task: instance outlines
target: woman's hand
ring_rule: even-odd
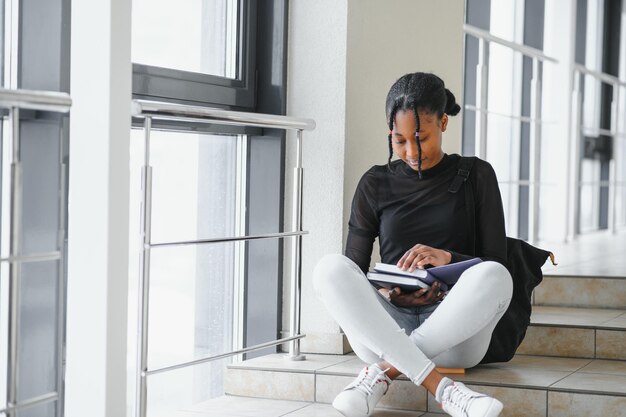
[[[444,295],[440,288],[440,284],[436,282],[428,289],[421,289],[414,292],[402,292],[400,288],[396,287],[388,292],[388,297],[391,303],[398,307],[413,307],[433,304],[442,300]]]
[[[407,251],[400,259],[397,264],[398,267],[403,270],[413,271],[417,268],[422,268],[426,265],[439,266],[449,264],[452,256],[450,252],[443,250],[420,244],[417,244]]]

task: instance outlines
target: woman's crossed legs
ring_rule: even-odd
[[[319,296],[347,336],[356,354],[364,361],[370,363],[379,362],[385,371],[391,365],[390,375],[402,373],[418,385],[423,385],[435,395],[443,377],[434,370],[435,366],[470,368],[477,365],[486,353],[493,330],[508,306],[512,292],[512,280],[506,268],[496,262],[483,262],[467,270],[442,302],[421,325],[414,309],[399,308],[392,305],[373,288],[357,265],[344,255],[327,255],[317,265],[314,272],[314,285]]]

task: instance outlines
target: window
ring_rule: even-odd
[[[542,124],[542,113],[531,114],[533,94],[539,94],[537,101],[541,101],[541,90],[533,91],[534,83],[542,83],[544,59],[540,54],[543,47],[543,25],[544,1],[526,2],[522,0],[495,1],[483,0],[468,0],[466,20],[470,26],[466,38],[465,108],[466,112],[463,121],[463,153],[474,154],[489,161],[493,166],[499,179],[505,213],[507,234],[525,239],[536,239],[538,232],[538,188],[548,184],[542,183],[535,172],[531,172],[532,161],[538,158],[530,154],[532,141],[541,146],[540,138],[534,130],[534,126]],[[528,47],[534,48],[531,54]]]
[[[620,68],[619,59],[620,43],[625,40],[620,38],[620,22],[622,14],[620,2],[599,0],[578,0],[577,5],[579,15],[578,22],[580,36],[576,40],[576,60],[580,74],[574,81],[579,83],[576,87],[581,91],[582,113],[578,135],[580,148],[579,175],[577,179],[578,195],[578,211],[577,232],[582,234],[600,230],[615,229],[624,225],[624,183],[618,180],[625,177],[618,175],[624,160],[623,145],[623,132],[618,132],[616,112],[624,111],[623,103],[619,102],[618,96],[619,90],[625,88],[623,72],[620,86]]]
[[[171,2],[162,0],[134,0],[133,5],[133,32],[132,59],[135,63],[147,66],[166,68],[233,79],[239,79],[240,72],[237,67],[238,59],[237,37],[238,20],[238,2],[234,0],[184,1],[173,7]]]
[[[133,44],[132,49],[133,71],[133,96],[162,101],[173,101],[253,110],[255,102],[255,63],[256,0],[199,0],[187,1],[175,5],[168,1],[133,0]]]
[[[133,98],[277,114],[285,114],[287,4],[279,0],[196,0],[173,12],[171,3],[133,0],[139,6],[133,10]],[[152,243],[278,232],[282,231],[282,219],[284,132],[255,128],[196,126],[184,122],[153,121],[151,139],[151,157],[153,169]],[[151,249],[151,278],[149,346],[149,369],[175,364],[277,339],[281,317],[282,261],[282,242],[274,240],[265,241],[192,245]],[[225,367],[231,362],[230,358],[149,377],[148,410],[173,410],[223,394]],[[132,137],[131,221],[138,223],[131,227],[131,259],[138,259],[139,199],[139,173],[143,152],[142,127],[135,122]],[[138,264],[131,265],[131,282],[137,283]],[[137,312],[136,298],[131,295],[129,313]],[[134,344],[136,332],[130,328],[129,341]],[[134,346],[129,349],[132,362],[135,350]],[[133,387],[129,387],[129,395],[134,396]]]

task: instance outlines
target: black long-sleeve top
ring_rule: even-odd
[[[465,190],[463,186],[457,193],[451,193],[447,190],[456,174],[460,156],[456,154],[447,155],[435,166],[422,172],[422,180],[405,162],[398,160],[391,163],[391,170],[385,165],[372,167],[363,175],[356,189],[352,204],[345,255],[352,260],[366,273],[369,268],[374,240],[379,237],[381,262],[395,264],[405,252],[418,243],[449,251],[452,255],[452,263],[477,256],[484,260],[494,260],[506,266],[506,240],[503,208],[495,172],[488,162],[476,158],[469,177],[474,191],[475,219],[475,252],[472,254],[472,233],[465,204]]]

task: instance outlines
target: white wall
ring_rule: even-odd
[[[407,0],[382,1],[374,0],[327,0],[312,2],[290,2],[288,68],[288,115],[314,118],[317,123],[316,131],[305,133],[303,150],[304,184],[303,227],[312,233],[303,238],[302,327],[307,336],[302,342],[305,351],[336,353],[342,352],[345,344],[336,324],[315,297],[311,283],[311,273],[317,261],[325,254],[343,252],[352,195],[360,176],[373,164],[385,164],[387,159],[387,128],[384,111],[386,93],[393,82],[407,72],[431,71],[442,77],[450,90],[462,101],[463,37],[464,2],[449,0],[434,2]],[[452,118],[444,138],[444,148],[448,153],[460,151],[461,117]],[[284,305],[283,328],[288,329],[288,301]],[[286,202],[291,200],[291,187],[287,184]],[[287,160],[287,174],[293,165],[292,158]],[[288,295],[288,279],[286,275],[284,293]],[[294,152],[288,139],[288,154]]]
[[[407,73],[419,71],[432,72],[442,78],[459,103],[462,103],[464,37],[462,29],[464,18],[463,2],[456,0],[436,1],[395,0],[390,2],[374,0],[355,0],[349,2],[348,17],[346,123],[345,145],[344,200],[344,241],[347,234],[347,224],[353,193],[362,174],[373,165],[386,164],[388,155],[387,133],[388,129],[385,114],[385,101],[388,90],[397,78]],[[461,148],[462,112],[457,116],[451,118],[443,142],[444,151],[448,153],[459,153]]]
[[[303,227],[312,233],[303,238],[303,268],[302,323],[309,336],[305,344],[315,338],[314,332],[320,335],[330,334],[329,338],[319,342],[330,347],[331,352],[341,348],[342,341],[338,327],[325,311],[315,307],[316,302],[310,283],[310,274],[317,260],[326,252],[341,252],[342,235],[344,182],[344,156],[346,124],[346,53],[348,5],[346,1],[323,0],[291,2],[289,13],[287,115],[315,118],[318,127],[312,132],[305,132],[303,150],[304,183],[303,208]],[[289,329],[288,311],[289,281],[287,273],[283,295],[284,329]],[[294,167],[293,156],[288,156],[286,164],[287,175],[291,174],[290,168]],[[292,155],[294,135],[288,135],[288,155]],[[286,183],[286,201],[291,202],[291,185]],[[291,222],[289,218],[291,210],[286,208],[286,229],[290,228]]]

